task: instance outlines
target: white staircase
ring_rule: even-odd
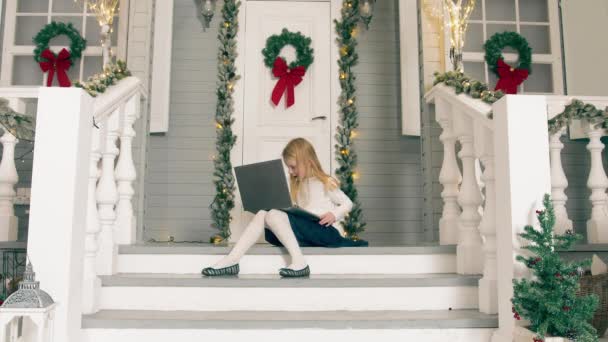
[[[353,341],[368,341],[373,338],[391,341],[408,339],[430,341],[487,341],[498,324],[496,315],[484,315],[478,311],[478,275],[456,275],[455,246],[378,247],[329,249],[321,248],[304,248],[312,273],[311,278],[281,279],[276,271],[287,263],[285,250],[272,247],[255,247],[241,262],[241,274],[237,277],[206,278],[200,275],[201,268],[214,262],[227,252],[228,248],[196,245],[158,245],[120,246],[116,275],[102,277],[102,286],[99,298],[99,312],[83,316],[84,341],[200,341],[212,339],[232,340],[258,338],[265,341],[327,341],[343,338]]]

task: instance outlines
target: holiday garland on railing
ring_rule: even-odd
[[[222,19],[219,29],[218,38],[220,43],[218,57],[218,80],[216,93],[217,101],[215,116],[217,154],[214,158],[214,182],[216,194],[210,206],[212,221],[212,226],[220,230],[218,235],[211,237],[211,242],[216,243],[227,241],[231,234],[229,225],[231,220],[230,212],[234,207],[235,180],[232,172],[231,155],[231,150],[237,139],[232,130],[234,106],[232,95],[236,81],[241,77],[236,74],[235,60],[237,56],[237,46],[236,35],[238,31],[238,14],[240,1],[232,0],[225,0],[222,10]]]
[[[352,69],[358,62],[358,55],[355,49],[357,44],[356,36],[357,25],[360,19],[358,0],[344,0],[341,12],[341,21],[335,20],[335,26],[340,57],[338,61],[341,92],[339,99],[340,113],[340,120],[336,135],[336,158],[339,164],[336,174],[340,182],[341,190],[353,201],[353,208],[344,221],[344,228],[348,236],[352,239],[358,239],[358,234],[363,231],[366,225],[363,219],[361,205],[358,199],[358,193],[354,181],[354,175],[357,162],[357,156],[353,143],[354,130],[358,127],[358,113],[355,101],[355,76]]]
[[[608,130],[608,107],[603,110],[597,109],[594,105],[585,103],[579,100],[575,99],[568,105],[566,105],[564,111],[548,121],[549,131],[552,135],[556,133],[566,126],[571,124],[572,120],[585,120],[595,128],[601,127]]]
[[[0,125],[18,139],[26,141],[34,141],[34,128],[35,126],[33,118],[17,112],[10,108],[8,99],[0,98]]]
[[[442,73],[434,72],[435,79],[433,85],[442,83],[453,88],[457,94],[465,93],[473,98],[482,100],[484,103],[492,104],[505,95],[502,91],[491,91],[486,84],[480,81],[471,78],[459,71],[447,71],[449,72]]]
[[[126,62],[119,60],[114,64],[109,64],[105,66],[103,72],[101,73],[90,76],[85,83],[75,82],[73,86],[83,88],[90,96],[95,97],[101,93],[105,92],[107,88],[115,84],[120,80],[125,78],[131,76],[131,72],[127,69]]]
[[[548,121],[549,134],[555,134],[564,127],[571,124],[573,120],[585,120],[594,127],[608,129],[608,107],[603,110],[597,109],[594,105],[585,103],[580,100],[573,99],[571,103],[565,106],[565,110]],[[454,71],[450,71],[445,73],[435,73],[434,85],[441,83],[445,84],[453,88],[456,94],[464,93],[476,99],[481,99],[484,103],[492,104],[505,95],[502,91],[490,91],[485,83],[470,78],[461,72]],[[492,112],[487,116],[492,119]]]

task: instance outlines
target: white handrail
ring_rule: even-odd
[[[116,110],[117,110],[119,106],[127,102],[133,96],[138,93],[142,96],[146,96],[141,81],[136,77],[127,77],[109,88],[103,93],[97,96],[95,99],[93,110],[93,116],[96,122],[102,121],[106,117]]]

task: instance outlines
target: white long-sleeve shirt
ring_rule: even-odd
[[[323,183],[315,177],[310,177],[303,181],[301,185],[296,199],[298,206],[316,215],[321,216],[330,211],[336,217],[336,222],[332,225],[344,236],[344,230],[342,224],[344,217],[351,211],[353,204],[351,200],[338,187],[333,190],[326,191]]]

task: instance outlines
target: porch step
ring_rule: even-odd
[[[315,274],[409,274],[452,273],[456,272],[456,246],[420,245],[422,246],[389,247],[325,248],[302,248],[311,268]],[[152,273],[199,274],[202,268],[213,264],[229,251],[230,247],[221,247],[204,244],[146,244],[138,245],[120,246],[119,250],[117,272],[122,273]],[[272,274],[289,263],[289,257],[284,249],[270,246],[255,246],[240,261],[241,274]]]
[[[101,309],[136,310],[230,311],[234,310],[277,311],[392,310],[429,310],[474,309],[478,307],[478,284],[479,276],[466,276],[451,274],[323,275],[314,274],[309,278],[282,279],[277,275],[241,275],[237,277],[208,278],[197,274],[186,275],[166,274],[120,274],[102,277],[102,286],[99,304]]]
[[[269,342],[278,341],[308,342],[312,340],[321,341],[347,340],[352,341],[401,341],[405,340],[439,342],[449,341],[484,342],[489,341],[492,333],[498,325],[497,316],[481,314],[477,310],[425,311],[303,311],[292,312],[272,311],[238,311],[224,312],[104,310],[95,314],[83,316],[82,324],[84,341],[89,342],[111,341],[115,342],[130,341],[165,342],[169,340],[187,342],[216,340],[237,341],[238,339]]]

